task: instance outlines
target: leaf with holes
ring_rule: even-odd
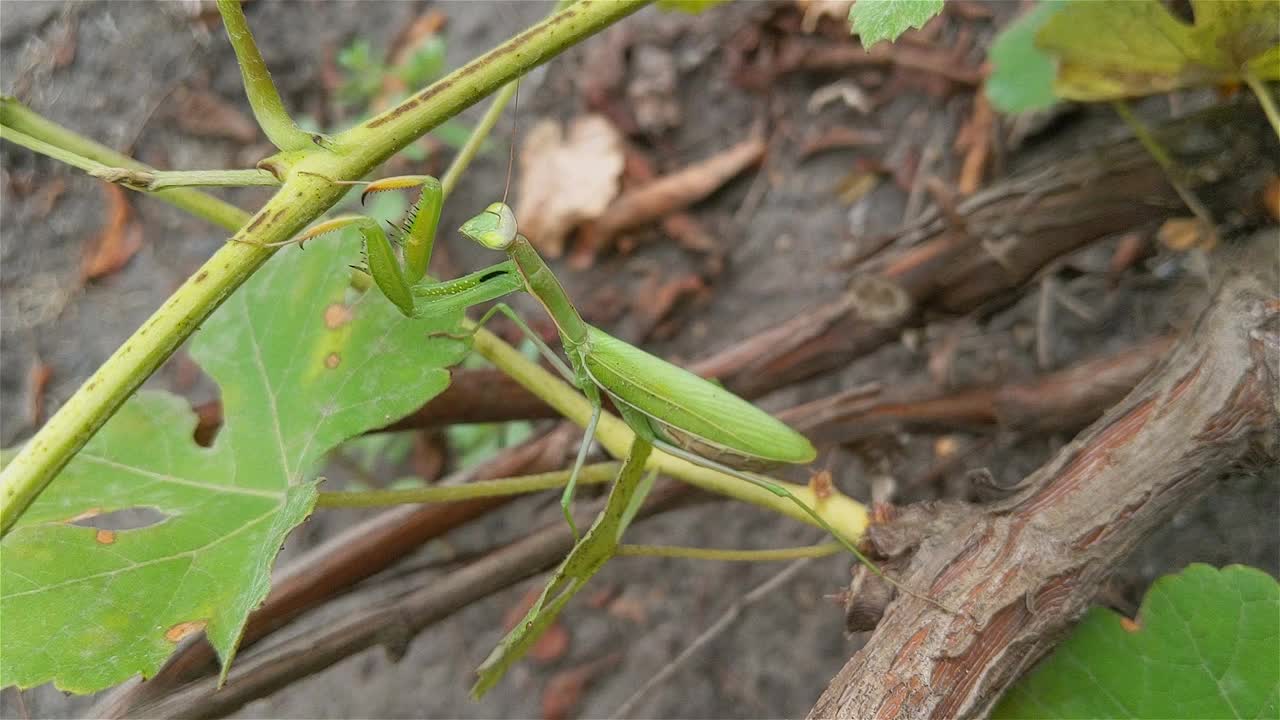
[[[893,41],[910,28],[922,28],[925,23],[940,13],[943,8],[943,0],[857,0],[850,9],[848,18],[852,31],[858,34],[864,47],[869,48],[883,40]]]
[[[193,340],[191,354],[220,385],[226,420],[211,448],[199,447],[192,438],[197,419],[185,400],[165,393],[143,392],[126,403],[32,505],[0,545],[0,686],[26,687],[51,681],[61,689],[85,694],[138,675],[151,676],[184,636],[203,630],[228,668],[248,615],[267,595],[271,566],[285,536],[313,510],[318,460],[339,442],[404,416],[447,387],[449,366],[461,359],[466,345],[453,339],[427,337],[431,331],[456,330],[459,315],[409,322],[378,292],[358,296],[349,289],[349,262],[358,255],[358,244],[349,239],[283,250],[204,324]]]
[[[1061,646],[1028,676],[1013,687],[996,708],[993,718],[1089,718],[1112,717],[1155,718],[1255,718],[1280,716],[1280,584],[1261,570],[1235,565],[1219,570],[1204,564],[1192,564],[1178,574],[1159,579],[1146,595],[1136,623],[1107,609],[1094,608]]]
[[[1272,0],[1191,0],[1194,22],[1189,24],[1174,16],[1160,0],[1128,0],[1124,2],[1094,2],[1087,0],[1067,1],[1036,35],[1036,45],[1059,57],[1055,91],[1062,98],[1085,101],[1108,100],[1170,91],[1181,87],[1238,83],[1248,75],[1263,80],[1280,80],[1280,4]]]

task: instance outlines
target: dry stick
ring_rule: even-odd
[[[975,717],[985,715],[1019,674],[1049,650],[1082,614],[1108,575],[1137,544],[1231,470],[1249,462],[1275,463],[1280,451],[1280,299],[1274,292],[1279,280],[1271,269],[1271,277],[1237,276],[1226,283],[1192,331],[1154,373],[1120,403],[1020,485],[1010,498],[981,507],[960,504],[908,507],[891,523],[871,529],[870,542],[904,569],[903,580],[913,587],[928,588],[931,596],[966,610],[980,622],[956,619],[908,596],[893,603],[866,646],[851,658],[813,708],[811,718],[862,718]]]
[[[1021,381],[941,392],[931,383],[885,390],[857,388],[785,410],[778,416],[820,444],[847,443],[897,429],[985,430],[995,427],[1014,428],[1031,433],[1047,433],[1079,430],[1125,396],[1167,354],[1175,339],[1169,336],[1160,336],[1142,341],[1122,351],[1088,359],[1067,368]]]
[[[209,677],[178,689],[158,702],[137,709],[131,716],[154,718],[203,718],[224,716],[299,679],[318,672],[354,654],[383,644],[394,657],[399,657],[416,634],[471,603],[544,570],[562,559],[574,543],[570,527],[561,520],[514,542],[416,592],[358,612],[340,621],[326,621],[323,626],[255,656],[238,659],[222,689],[217,688],[217,677]],[[656,490],[637,515],[637,521],[679,507],[695,495],[690,485],[671,483]]]
[[[613,718],[623,718],[629,716],[650,694],[656,687],[673,676],[700,650],[730,627],[747,609],[770,595],[777,589],[789,581],[812,562],[814,558],[804,558],[792,562],[776,574],[747,593],[732,605],[710,626],[701,633],[676,657],[650,678],[608,717]]]
[[[916,225],[899,233],[897,253],[865,263],[860,269],[897,288],[916,311],[926,308],[947,313],[966,313],[1021,286],[1049,262],[1097,240],[1177,213],[1182,203],[1158,166],[1136,140],[1127,140],[1087,152],[1074,151],[1070,158],[1008,178],[959,202],[957,209],[964,219],[964,228],[955,228],[939,212],[929,213]],[[701,374],[719,378],[732,391],[747,398],[836,368],[899,337],[902,328],[917,317],[910,312],[891,322],[876,322],[857,299],[846,296],[727,349],[692,368]],[[1257,204],[1240,200],[1255,191],[1250,184],[1263,168],[1274,167],[1275,140],[1255,112],[1235,107],[1202,113],[1170,125],[1158,133],[1173,156],[1196,177],[1201,198],[1211,205],[1253,213]]]

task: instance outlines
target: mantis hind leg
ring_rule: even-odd
[[[596,428],[602,412],[602,402],[598,393],[593,393],[592,401],[593,405],[592,414],[584,430],[584,435],[572,468],[569,479],[564,489],[561,500],[562,511],[572,531],[576,543],[580,537],[572,515],[572,504],[576,488],[577,480],[594,437]]]
[[[666,453],[697,465],[721,472],[745,481],[778,496],[786,498],[795,504],[814,520],[816,524],[832,536],[874,574],[902,592],[935,606],[950,614],[960,615],[964,614],[904,585],[889,577],[847,538],[838,532],[814,509],[784,487],[766,478],[734,469],[723,464],[703,457],[672,444],[656,436],[651,442],[657,448]]]

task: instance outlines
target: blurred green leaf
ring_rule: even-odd
[[[869,48],[882,40],[893,41],[909,28],[921,28],[926,22],[940,13],[943,8],[943,0],[856,0],[849,12],[849,20],[852,31],[858,34],[864,47]]]
[[[1280,584],[1261,570],[1235,565],[1219,570],[1204,564],[1192,564],[1178,574],[1163,577],[1152,586],[1141,607],[1136,626],[1109,609],[1093,608],[1064,643],[1006,694],[991,716],[997,719],[1034,718],[1276,718],[1280,708]]]
[[[1062,98],[1085,101],[1101,101],[1165,92],[1184,87],[1238,83],[1246,71],[1264,80],[1280,80],[1280,4],[1274,0],[1190,0],[1196,22],[1188,24],[1171,14],[1159,0],[1133,0],[1098,2],[1087,0],[1071,0],[1063,5],[1036,35],[1036,45],[1056,55],[1059,61],[1054,91]]]
[[[1035,46],[1035,33],[1063,6],[1059,3],[1042,1],[1029,11],[1024,13],[1000,32],[993,43],[989,56],[993,69],[985,84],[985,91],[994,108],[1005,113],[1017,113],[1049,107],[1058,100],[1053,90],[1055,70],[1054,59]]]
[[[192,440],[197,418],[185,400],[166,393],[145,392],[129,400],[47,488],[0,544],[0,686],[28,687],[51,681],[64,690],[86,694],[135,676],[152,676],[182,638],[203,629],[228,668],[248,615],[268,593],[271,566],[285,536],[311,512],[316,498],[315,471],[321,458],[340,442],[408,414],[448,386],[448,367],[461,359],[465,344],[429,332],[457,330],[459,314],[410,322],[377,292],[357,297],[349,288],[350,264],[358,255],[358,243],[335,238],[281,251],[213,315],[194,336],[190,354],[219,385],[226,420],[211,448],[203,448]],[[126,528],[105,522],[112,512],[118,521],[128,516],[150,518]]]
[[[423,40],[403,64],[393,70],[411,91],[426,86],[444,74],[446,57],[446,44],[442,36],[432,35]]]

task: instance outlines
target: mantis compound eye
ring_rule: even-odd
[[[488,248],[496,250],[504,250],[510,246],[518,232],[514,213],[508,205],[499,202],[490,204],[485,211],[466,222],[460,229],[462,235]]]

